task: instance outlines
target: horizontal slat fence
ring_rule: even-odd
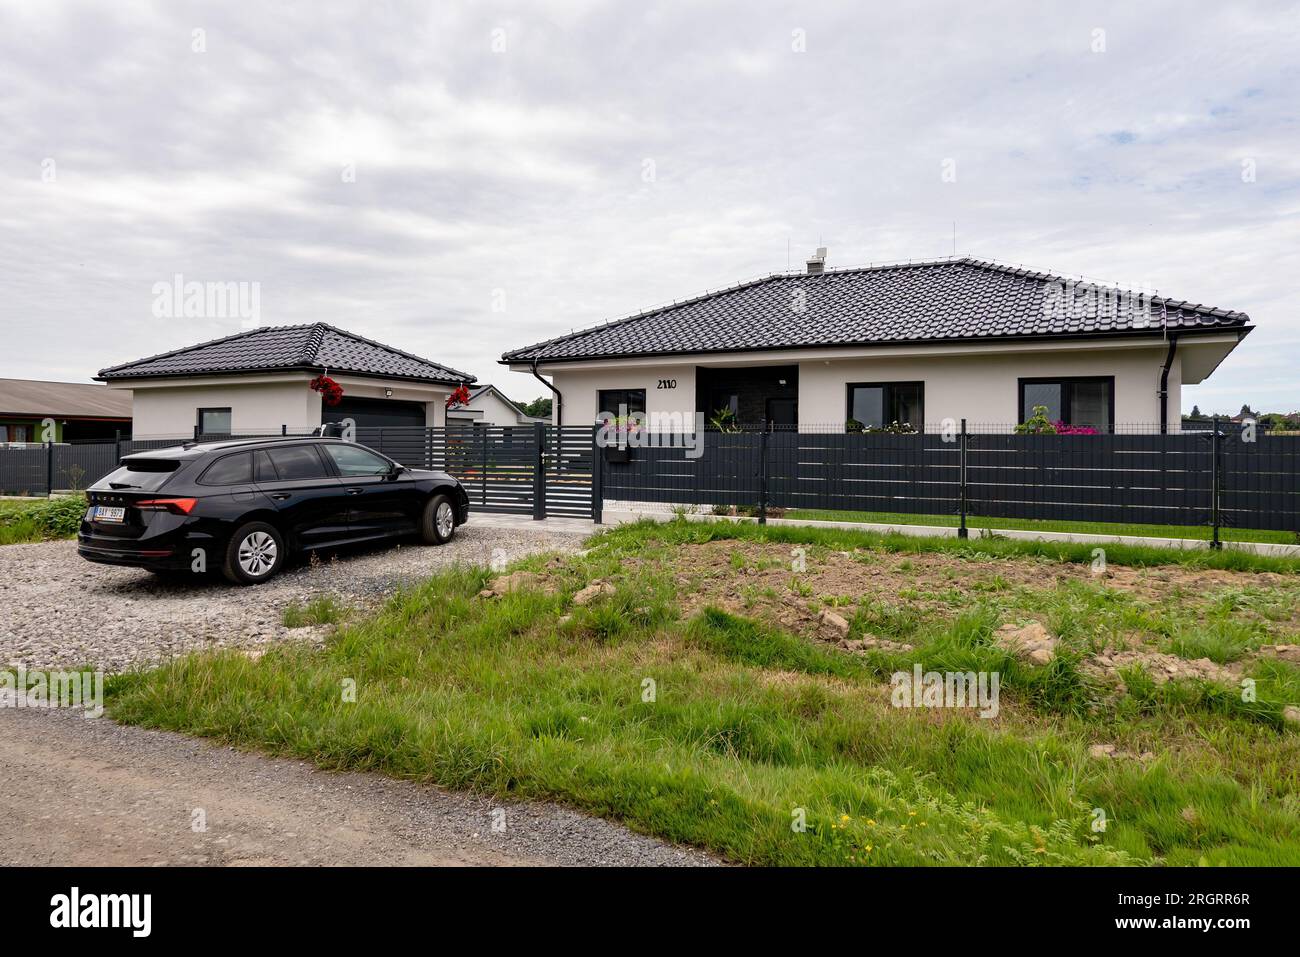
[[[1023,435],[986,428],[956,436],[952,431],[916,434],[749,431],[639,436],[626,450],[602,448],[594,427],[530,424],[517,426],[359,427],[353,438],[410,467],[443,470],[464,483],[474,510],[545,516],[599,517],[602,502],[610,500],[685,505],[770,507],[957,516],[964,500],[970,517],[1064,520],[1132,525],[1211,526],[1300,532],[1300,435],[1259,433],[1252,441],[1237,427],[1165,435],[1125,431],[1099,435]],[[54,490],[88,487],[113,469],[124,454],[182,444],[193,436],[148,437],[110,442],[0,448],[0,494],[45,495]],[[200,440],[264,436],[199,436]]]

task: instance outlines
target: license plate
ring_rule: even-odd
[[[120,523],[124,521],[125,507],[120,507],[96,506],[92,517],[92,521]]]

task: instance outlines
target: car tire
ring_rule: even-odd
[[[285,544],[282,535],[269,523],[254,521],[240,526],[231,537],[226,549],[222,569],[224,576],[231,582],[241,585],[262,584],[279,572],[285,561]]]
[[[449,497],[444,494],[437,494],[427,502],[423,512],[420,527],[421,537],[426,544],[439,545],[447,543],[454,537],[456,528],[454,507]]]

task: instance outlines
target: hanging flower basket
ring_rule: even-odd
[[[446,401],[446,407],[448,410],[456,408],[463,405],[467,405],[471,399],[470,393],[468,387],[463,384],[457,387],[448,397]]]
[[[326,375],[320,375],[311,380],[308,387],[321,394],[323,403],[328,406],[338,406],[343,396],[345,390],[334,380]]]

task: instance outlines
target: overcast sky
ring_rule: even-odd
[[[959,253],[1157,289],[1164,295],[1248,312],[1258,327],[1205,385],[1183,390],[1184,410],[1300,409],[1300,325],[1295,288],[1300,275],[1300,7],[1294,4],[1148,3],[619,3],[161,3],[0,1],[0,376],[87,381],[100,367],[240,331],[241,317],[155,316],[156,282],[256,282],[263,325],[325,321],[473,373],[521,400],[543,394],[539,383],[495,364],[502,351],[801,262],[820,243],[832,267],[950,254],[955,220]]]

